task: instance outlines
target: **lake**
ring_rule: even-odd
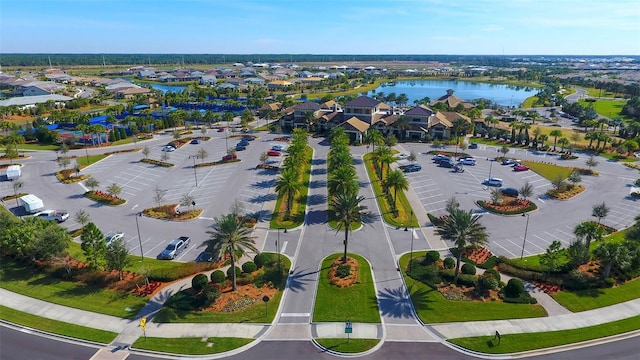
[[[171,92],[175,93],[177,92],[181,92],[188,87],[184,86],[174,85],[167,85],[152,83],[149,84],[149,86],[153,89],[159,90],[163,92],[164,93]]]
[[[388,94],[393,92],[397,95],[402,93],[406,94],[409,99],[408,105],[412,105],[414,100],[419,100],[425,97],[429,97],[432,101],[442,96],[446,95],[448,89],[454,90],[454,95],[464,100],[469,101],[481,98],[490,100],[494,103],[503,106],[518,106],[527,98],[536,94],[537,90],[533,88],[516,87],[511,85],[506,85],[459,81],[433,80],[416,80],[414,81],[400,81],[392,83],[385,83],[375,89],[375,93],[381,93]],[[369,91],[368,96],[374,95],[374,91]]]

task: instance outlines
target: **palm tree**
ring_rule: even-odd
[[[235,265],[239,258],[248,250],[258,253],[258,249],[256,248],[254,239],[250,235],[252,230],[245,226],[246,217],[242,217],[235,213],[231,213],[214,219],[213,231],[206,231],[211,237],[203,243],[212,253],[223,258],[227,255],[229,256],[232,276],[232,291],[237,290]]]
[[[374,163],[378,171],[379,180],[383,178],[383,167],[385,163],[389,164],[395,160],[392,153],[390,148],[386,146],[380,146],[377,150],[373,152],[373,157]]]
[[[334,213],[334,218],[338,224],[338,231],[344,230],[345,234],[344,241],[344,254],[342,262],[346,264],[347,258],[348,236],[350,229],[351,223],[359,222],[373,218],[372,212],[366,211],[368,208],[360,203],[365,200],[364,196],[360,196],[356,193],[342,193],[333,198],[331,204],[331,208]]]
[[[397,198],[397,190],[407,190],[409,187],[409,183],[407,179],[404,175],[402,171],[398,170],[394,170],[389,173],[384,182],[385,188],[389,189],[393,188],[394,192],[393,201],[393,209],[396,210]]]
[[[458,208],[454,208],[446,219],[441,223],[436,226],[436,232],[444,239],[454,242],[457,249],[456,260],[456,266],[454,279],[454,283],[457,283],[459,273],[462,254],[465,248],[470,245],[474,246],[483,245],[488,243],[488,234],[485,227],[479,222],[480,217],[473,214],[471,210],[467,211]]]
[[[550,132],[550,135],[554,137],[554,142],[553,149],[554,153],[556,151],[556,147],[557,141],[559,136],[562,136],[562,131],[558,130],[559,129],[555,129]]]
[[[558,140],[558,145],[562,146],[561,147],[561,152],[564,152],[564,150],[570,143],[569,139],[563,137]]]
[[[589,258],[589,252],[590,242],[600,240],[605,236],[605,230],[598,224],[594,222],[589,221],[585,221],[578,224],[574,229],[574,234],[581,240],[585,239],[585,246],[583,255],[581,261],[581,265],[587,262]]]
[[[599,245],[594,250],[593,254],[595,258],[599,260],[604,267],[603,276],[604,280],[608,278],[612,267],[615,265],[622,269],[627,268],[631,263],[632,258],[630,252],[625,243],[616,243],[606,242]]]
[[[545,146],[545,142],[548,138],[548,136],[544,134],[541,134],[538,139],[541,145],[541,149],[542,148],[544,149]]]
[[[343,193],[357,193],[359,186],[355,169],[350,165],[343,165],[338,167],[329,173],[327,186],[329,194],[332,196]]]
[[[372,129],[368,130],[364,138],[364,142],[367,144],[372,146],[372,151],[375,151],[375,147],[376,145],[380,145],[384,143],[384,138],[382,134],[379,130],[375,129]]]
[[[280,174],[275,184],[275,189],[277,193],[281,196],[286,198],[286,216],[288,219],[291,214],[291,210],[294,197],[298,194],[302,185],[299,180],[298,173],[292,168],[285,168]]]

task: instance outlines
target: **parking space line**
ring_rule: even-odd
[[[516,254],[515,254],[497,242],[493,242],[490,244],[495,245],[501,248],[508,253],[511,254],[512,257],[516,257]]]

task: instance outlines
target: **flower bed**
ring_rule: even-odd
[[[85,192],[84,196],[98,202],[109,205],[114,206],[123,204],[127,201],[123,199],[116,196],[110,195],[101,191],[97,190],[92,190]]]
[[[573,160],[578,158],[578,156],[576,156],[571,153],[564,153],[558,158],[561,160]]]
[[[273,170],[278,171],[279,169],[279,167],[278,166],[263,164],[258,164],[256,168],[260,169]]]
[[[562,191],[558,189],[552,189],[547,191],[546,194],[549,196],[559,200],[568,200],[581,193],[586,189],[583,185],[575,185],[569,184],[566,190]]]
[[[179,221],[183,221],[190,220],[194,219],[200,216],[203,210],[201,209],[197,209],[186,211],[178,211],[179,204],[168,204],[157,207],[145,209],[142,211],[143,215],[153,218],[160,219]]]
[[[3,202],[6,201],[14,200],[21,197],[25,195],[27,195],[27,193],[18,193],[17,195],[13,194],[13,195],[4,196],[2,199]]]
[[[140,160],[141,162],[164,167],[173,167],[174,165],[174,164],[156,160],[152,159],[145,158],[145,159]]]
[[[126,149],[113,151],[109,152],[105,152],[104,155],[109,155],[121,153],[125,153],[136,152],[141,150],[141,148],[137,148],[133,149]]]
[[[75,172],[74,170],[70,169],[67,169],[56,172],[56,176],[58,180],[66,184],[75,183],[83,181],[89,178],[89,175],[72,176]]]
[[[236,162],[240,162],[242,160],[238,159],[230,159],[232,160],[228,160],[224,161],[222,160],[214,162],[209,162],[197,164],[195,166],[196,168],[203,167],[219,165]]]
[[[489,201],[480,200],[476,201],[477,205],[486,210],[493,213],[505,215],[515,215],[524,213],[532,211],[537,209],[537,206],[532,202],[528,200],[522,199],[518,199],[510,198],[505,196],[502,204],[494,204]]]
[[[582,175],[597,176],[599,176],[599,173],[591,169],[578,168],[574,168],[574,172],[575,171]]]

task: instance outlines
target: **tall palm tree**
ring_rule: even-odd
[[[605,230],[597,223],[590,221],[586,221],[578,224],[574,229],[574,234],[581,240],[585,240],[585,245],[583,255],[581,259],[581,264],[586,263],[589,259],[589,252],[590,242],[600,240],[605,236]]]
[[[375,129],[372,129],[368,130],[363,141],[367,144],[372,146],[372,151],[375,151],[375,147],[376,145],[380,145],[384,143],[384,138],[382,134],[379,130]]]
[[[334,218],[338,224],[338,231],[344,230],[345,234],[343,243],[344,245],[344,254],[342,262],[346,264],[347,258],[348,236],[351,224],[355,222],[360,222],[372,218],[373,214],[367,210],[367,206],[361,205],[361,202],[365,200],[364,196],[360,196],[356,193],[342,193],[332,199],[331,208],[334,213]]]
[[[343,193],[357,193],[359,186],[355,169],[350,165],[342,165],[329,173],[328,177],[328,181],[327,185],[329,194],[333,196]]]
[[[404,175],[402,171],[398,170],[394,170],[389,173],[384,182],[385,188],[394,190],[393,202],[393,209],[396,209],[397,199],[397,190],[407,190],[409,187],[409,183],[407,179]]]
[[[382,172],[384,163],[385,164],[388,160],[389,162],[390,163],[394,161],[389,161],[390,160],[394,159],[390,148],[386,146],[381,146],[376,150],[372,154],[374,165],[378,171],[378,176],[380,180],[384,177]]]
[[[563,138],[558,139],[558,145],[562,146],[561,147],[561,152],[564,152],[564,150],[570,143],[569,139],[563,137]]]
[[[285,168],[280,174],[275,184],[275,189],[277,193],[281,196],[286,198],[286,217],[288,218],[291,214],[291,210],[294,197],[298,194],[300,190],[302,185],[299,180],[298,174],[296,170],[291,168]]]
[[[480,222],[480,217],[473,214],[471,210],[467,211],[458,208],[454,208],[446,219],[441,223],[436,226],[436,232],[444,239],[454,242],[457,249],[455,274],[453,283],[457,283],[459,273],[462,254],[465,248],[470,245],[476,246],[483,245],[488,243],[488,234],[485,227]]]
[[[236,279],[235,264],[242,255],[249,250],[257,253],[258,249],[256,248],[254,239],[250,236],[251,230],[245,226],[245,221],[246,217],[241,217],[235,213],[231,213],[215,219],[213,227],[214,231],[206,231],[211,237],[203,243],[212,253],[222,258],[226,255],[229,255],[232,275],[232,291],[237,290]]]
[[[622,269],[626,269],[631,264],[632,258],[629,250],[625,245],[625,243],[618,243],[604,242],[594,249],[594,257],[599,260],[604,267],[603,276],[604,280],[608,278],[611,270],[614,265]]]
[[[556,146],[558,139],[559,136],[562,136],[562,131],[557,129],[555,129],[550,132],[550,135],[554,137],[554,140],[553,151],[556,151]]]

